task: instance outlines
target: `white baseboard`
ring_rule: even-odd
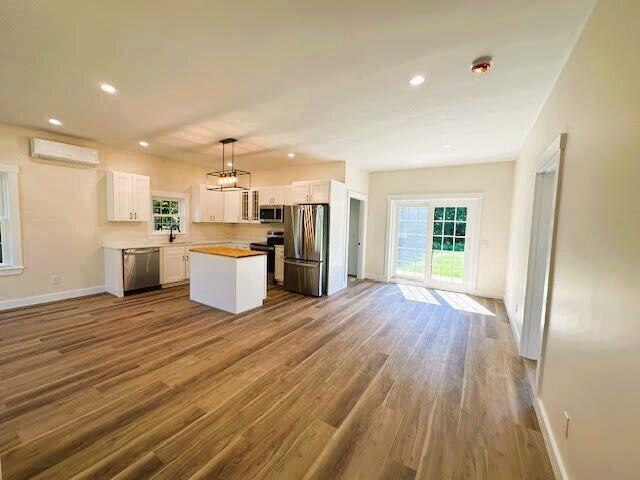
[[[51,302],[73,298],[91,295],[105,292],[105,285],[97,286],[80,289],[64,291],[46,294],[1,301],[0,302],[0,311]]]
[[[555,475],[557,480],[569,480],[569,478],[556,441],[555,436],[551,427],[544,405],[538,396],[534,401],[534,408],[537,415],[544,441],[549,458]]]
[[[471,295],[476,296],[501,300],[505,299],[502,293],[486,291],[478,290],[474,290],[470,292]]]
[[[365,273],[364,278],[380,282],[386,282],[386,277],[383,275],[375,274]]]

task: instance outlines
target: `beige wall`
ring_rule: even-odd
[[[148,239],[149,223],[111,223],[106,220],[106,171],[114,170],[151,176],[151,190],[178,192],[187,192],[193,183],[202,183],[207,169],[188,163],[165,159],[133,150],[127,151],[59,135],[0,124],[0,163],[17,165],[20,170],[19,181],[24,272],[20,275],[0,277],[0,301],[45,294],[103,286],[104,280],[102,241],[112,239]],[[32,136],[97,148],[100,154],[100,165],[97,169],[63,164],[31,158],[29,154],[29,140]],[[257,171],[252,173],[252,184],[257,185],[276,185],[298,180],[344,180],[344,161],[282,169]],[[214,225],[191,223],[191,239],[249,239],[264,238],[267,226]],[[52,283],[52,275],[58,275],[61,281],[57,286]]]
[[[638,52],[640,48],[640,3],[636,0],[599,1],[517,159],[506,300],[511,319],[521,322],[515,311],[515,304],[522,306],[528,251],[535,171],[539,168],[541,154],[559,133],[567,132],[568,137],[559,196],[555,260],[541,387],[541,399],[570,478],[575,480],[640,479],[640,460],[637,449],[640,420],[640,256],[638,248],[640,233],[640,208],[638,204],[640,169],[640,101]],[[564,410],[571,416],[570,436],[564,439]]]
[[[508,238],[514,164],[510,162],[501,162],[466,166],[428,168],[412,170],[376,172],[370,173],[367,238],[365,270],[368,275],[379,276],[384,275],[385,263],[385,246],[387,235],[387,201],[389,195],[398,194],[483,193],[480,232],[480,249],[478,263],[476,293],[491,296],[502,297],[504,293],[506,256]]]
[[[348,190],[357,192],[367,194],[369,190],[369,173],[355,166],[348,162],[345,162],[345,183]]]

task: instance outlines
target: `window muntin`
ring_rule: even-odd
[[[169,231],[174,224],[178,226],[181,232],[185,232],[185,208],[183,199],[170,198],[154,197],[152,200],[153,224],[153,232],[162,232]]]
[[[455,283],[462,283],[464,278],[465,262],[467,207],[440,206],[433,209],[433,230],[431,260],[431,279]]]

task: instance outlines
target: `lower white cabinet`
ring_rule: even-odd
[[[275,247],[275,267],[274,278],[276,282],[280,283],[284,283],[284,246],[279,245]]]
[[[189,273],[190,269],[189,264],[189,247],[179,246],[173,247],[163,247],[162,250],[163,254],[162,255],[163,262],[161,284],[167,284],[183,281],[189,278]]]

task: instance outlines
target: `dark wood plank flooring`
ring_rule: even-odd
[[[545,480],[553,477],[532,405],[532,394],[524,363],[517,355],[501,301],[474,299],[496,316],[454,309],[434,292],[438,305],[406,300],[397,285],[368,282],[353,282],[347,290],[328,298],[308,298],[273,287],[263,308],[235,316],[188,301],[188,287],[178,287],[122,299],[101,295],[0,313],[0,449],[3,480],[40,479],[399,479],[428,479]]]

